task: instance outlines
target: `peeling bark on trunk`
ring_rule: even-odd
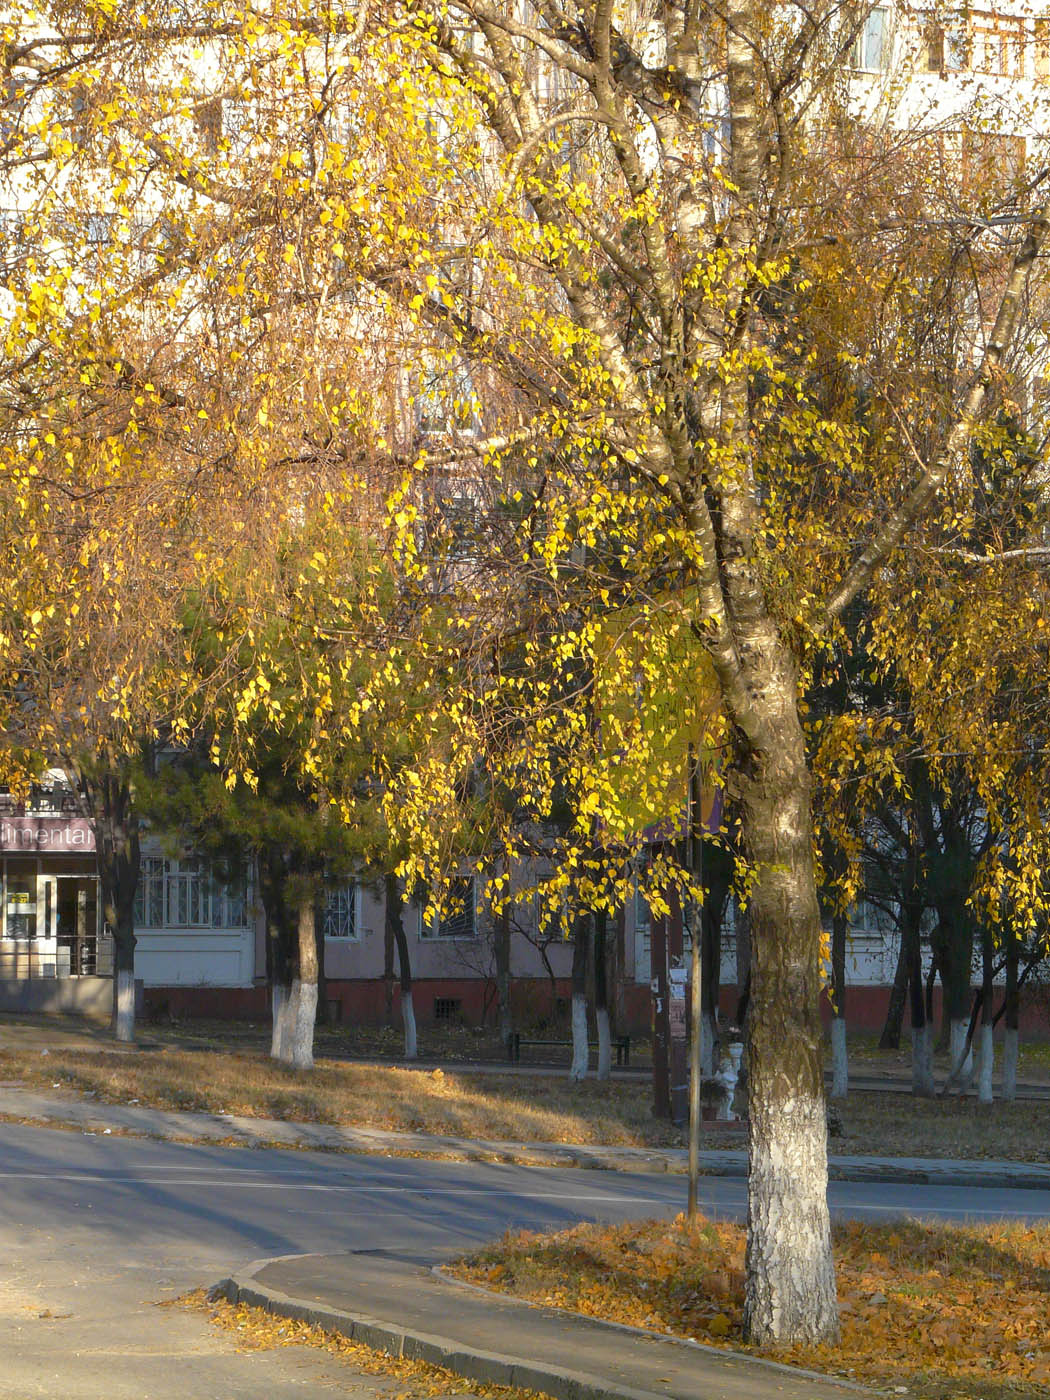
[[[751,640],[755,662],[747,693],[758,712],[748,718],[757,740],[742,768],[742,834],[755,872],[751,900],[751,987],[748,1054],[750,1151],[745,1334],[752,1343],[769,1344],[784,1340],[827,1340],[838,1336],[838,1317],[827,1198],[827,1155],[821,1024],[820,920],[812,852],[811,783],[797,709],[794,669],[771,627],[763,620]]]
[[[589,915],[580,913],[576,918],[574,926],[572,972],[572,1019],[571,1024],[572,1056],[569,1074],[570,1081],[579,1082],[587,1078],[589,1057],[588,1048],[587,1001],[586,988],[589,946],[591,941]]]
[[[404,1058],[409,1061],[417,1058],[417,1037],[412,988],[412,973],[410,956],[403,918],[403,900],[400,882],[395,874],[388,873],[384,880],[385,902],[385,920],[390,929],[398,954],[401,1011],[404,1039]]]

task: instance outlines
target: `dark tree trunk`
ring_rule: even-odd
[[[848,919],[844,911],[834,913],[832,927],[832,981],[833,1017],[831,1025],[832,1079],[831,1097],[839,1099],[847,1097],[848,1091],[848,1060],[846,1006],[846,976],[845,971]]]
[[[910,921],[902,916],[901,933],[895,972],[888,1003],[886,1018],[878,1045],[881,1050],[899,1050],[912,958],[912,942]]]
[[[913,1094],[928,1098],[934,1094],[932,1026],[927,1010],[927,997],[924,992],[922,969],[921,940],[917,937],[912,941],[909,976],[911,1019],[912,1061],[912,1074]]]
[[[383,978],[384,982],[385,1006],[385,1019],[388,1027],[393,1027],[393,998],[395,978],[395,943],[392,920],[384,916],[383,938],[384,964]]]
[[[135,948],[134,905],[140,870],[140,843],[138,819],[128,778],[114,773],[102,773],[82,780],[85,799],[93,821],[96,839],[96,853],[103,917],[113,936],[114,946],[112,1029],[116,1040],[128,1042],[134,1041],[135,1021]]]
[[[417,1057],[417,1037],[413,993],[411,962],[403,916],[403,900],[400,882],[396,874],[388,873],[384,880],[385,900],[385,921],[397,950],[400,982],[400,1001],[404,1040],[404,1058],[411,1061]]]
[[[293,992],[297,963],[296,939],[288,906],[286,884],[288,873],[283,851],[274,846],[266,846],[260,853],[258,862],[261,896],[266,924],[266,958],[271,1000],[272,1030],[270,1056],[276,1060],[287,1063],[291,1060],[293,1032]]]
[[[333,1022],[332,1008],[327,993],[324,926],[324,899],[322,895],[314,900],[314,920],[317,966],[317,1023],[328,1028]]]
[[[984,924],[981,931],[982,977],[982,1000],[978,1055],[978,1101],[985,1104],[993,1103],[994,1037],[995,1008],[994,1003],[994,947],[990,928]]]
[[[1018,977],[1019,941],[1012,923],[1007,930],[1005,943],[1006,985],[1004,1006],[1005,1022],[1002,1086],[1002,1098],[1010,1102],[1016,1098],[1016,1083],[1019,1047],[1019,981]]]
[[[607,915],[604,909],[594,911],[593,918],[594,939],[593,943],[594,999],[598,1044],[596,1079],[607,1080],[611,1077],[611,1035],[608,990],[608,958]]]
[[[509,902],[498,913],[495,923],[494,951],[495,957],[500,1040],[504,1047],[509,1046],[513,1028],[511,1004],[511,920]]]

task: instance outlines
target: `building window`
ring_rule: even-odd
[[[973,72],[996,76],[1018,77],[1024,74],[1025,23],[1023,19],[978,12],[971,15],[970,47]]]
[[[862,71],[881,72],[887,70],[890,50],[889,13],[887,8],[875,7],[868,14],[854,42],[851,66]]]
[[[1043,19],[1039,19],[1034,22],[1034,38],[1033,61],[1034,76],[1036,80],[1045,83],[1050,79],[1050,21]]]
[[[326,894],[323,918],[323,936],[327,939],[358,940],[359,936],[356,917],[357,895],[357,886],[354,881],[341,886],[329,889]]]
[[[963,71],[967,65],[967,45],[965,20],[963,16],[949,17],[926,15],[923,27],[923,46],[924,66],[927,71],[944,73]]]
[[[461,1002],[460,998],[436,997],[434,1001],[434,1017],[435,1021],[453,1022],[461,1019]]]
[[[205,863],[195,858],[176,860],[147,857],[142,860],[135,905],[135,924],[140,929],[209,928],[248,928],[251,922],[248,880],[244,880],[228,885],[219,882]]]
[[[443,905],[428,918],[426,914],[426,899],[420,910],[420,923],[419,936],[423,939],[473,939],[477,937],[476,918],[476,898],[475,877],[455,877],[450,881]]]
[[[962,171],[964,188],[986,197],[999,198],[1005,192],[1018,189],[1024,181],[1026,146],[1025,137],[984,132],[964,131]]]
[[[636,876],[634,892],[634,921],[636,932],[641,932],[643,951],[649,953],[651,946],[652,918],[649,903],[642,886]]]

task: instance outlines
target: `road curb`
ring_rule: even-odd
[[[252,1150],[264,1148],[490,1163],[543,1168],[568,1168],[639,1174],[685,1175],[688,1157],[684,1149],[615,1148],[578,1144],[509,1142],[325,1125],[308,1125],[228,1114],[195,1114],[73,1100],[50,1100],[44,1093],[0,1094],[0,1120],[83,1131]],[[960,1161],[914,1158],[868,1158],[829,1156],[829,1179],[842,1182],[1050,1191],[1050,1166],[1032,1163]],[[746,1151],[702,1149],[700,1168],[702,1177],[747,1178]]]
[[[668,1400],[667,1393],[637,1388],[602,1377],[520,1357],[468,1347],[458,1340],[411,1329],[368,1316],[301,1300],[259,1282],[255,1275],[279,1259],[253,1262],[246,1275],[225,1277],[208,1291],[209,1301],[222,1298],[233,1304],[243,1304],[343,1335],[353,1341],[392,1356],[444,1367],[467,1380],[540,1392],[559,1400]],[[690,1351],[714,1354],[719,1360],[800,1381],[810,1380],[841,1390],[845,1395],[871,1397],[877,1393],[856,1382],[729,1349],[711,1348],[687,1339],[603,1320],[601,1326],[642,1339],[654,1339]],[[440,1273],[439,1267],[427,1271],[446,1286],[495,1297],[529,1310],[536,1305],[528,1301],[500,1294]]]
[[[419,1361],[446,1368],[467,1380],[543,1392],[557,1400],[667,1400],[666,1394],[613,1385],[599,1377],[503,1354],[473,1349],[439,1335],[418,1332],[360,1314],[354,1314],[317,1304],[308,1304],[258,1283],[250,1276],[245,1280],[232,1276],[218,1282],[208,1294],[211,1299],[222,1297],[231,1303],[259,1307],[268,1312],[336,1332],[360,1344],[398,1358]]]

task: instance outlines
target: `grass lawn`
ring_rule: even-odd
[[[346,1044],[345,1032],[321,1031],[316,1071],[301,1074],[267,1059],[265,1028],[241,1023],[185,1023],[172,1027],[143,1026],[141,1048],[119,1047],[103,1028],[69,1018],[1,1017],[0,1022],[0,1080],[48,1090],[56,1086],[97,1096],[102,1101],[181,1109],[517,1141],[558,1141],[570,1144],[653,1146],[682,1145],[682,1132],[651,1117],[651,1089],[646,1076],[571,1086],[564,1072],[513,1074],[462,1070],[451,1056],[442,1070],[325,1059],[324,1053]],[[1050,1160],[1050,1100],[978,1105],[972,1098],[914,1099],[909,1094],[854,1091],[840,1110],[844,1133],[829,1144],[836,1153]],[[746,1135],[704,1124],[704,1148],[743,1148]],[[862,1064],[876,1063],[900,1073],[895,1052],[877,1059],[873,1041],[858,1057]],[[465,1057],[475,1033],[461,1029],[449,1032],[446,1044]]]
[[[312,1072],[298,1072],[270,1061],[262,1052],[239,1050],[225,1052],[172,1049],[130,1052],[52,1047],[45,1059],[38,1050],[21,1052],[7,1046],[0,1051],[0,1080],[36,1088],[61,1088],[95,1094],[101,1101],[171,1109],[240,1114],[304,1122],[319,1122],[477,1138],[613,1145],[676,1145],[682,1141],[678,1129],[651,1118],[649,1089],[644,1082],[570,1085],[564,1076],[459,1074],[320,1060]]]
[[[684,1142],[681,1131],[651,1117],[651,1090],[645,1079],[571,1085],[563,1074],[518,1075],[405,1068],[320,1059],[314,1072],[297,1072],[271,1062],[261,1050],[242,1048],[219,1051],[168,1046],[130,1051],[100,1044],[50,1044],[46,1058],[35,1043],[21,1048],[10,1034],[0,1041],[0,1080],[36,1088],[62,1088],[96,1095],[101,1101],[180,1109],[495,1139],[602,1145],[673,1146]],[[1050,1160],[1050,1101],[979,1106],[971,1099],[916,1100],[907,1094],[853,1093],[840,1111],[845,1134],[832,1140],[832,1151],[845,1153]],[[744,1147],[745,1135],[704,1124],[705,1148]]]
[[[884,1225],[850,1223],[834,1228],[842,1330],[841,1346],[767,1350],[762,1353],[780,1360],[931,1400],[999,1400],[1050,1395],[1050,1225],[995,1225],[975,1227],[903,1221]],[[515,1234],[451,1267],[457,1277],[537,1302],[725,1347],[742,1348],[744,1233],[741,1226],[698,1221],[691,1226],[681,1217],[672,1225],[656,1220],[615,1227],[585,1225],[550,1236]]]

